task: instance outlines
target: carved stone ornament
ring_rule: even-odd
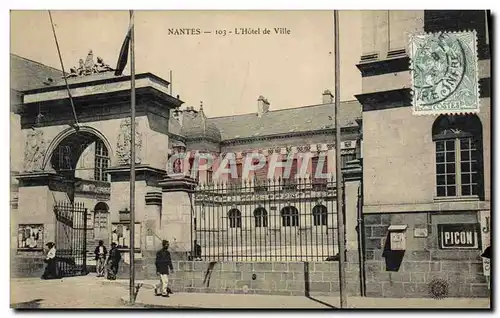
[[[117,159],[119,165],[125,165],[130,164],[130,154],[131,132],[131,122],[130,117],[122,120],[120,124],[120,133],[118,137],[117,146]],[[136,157],[135,159],[135,163],[140,164],[141,162],[142,138],[142,134],[138,131],[138,121],[135,122],[136,127],[135,132],[136,133],[135,140],[135,153]]]
[[[33,129],[28,132],[25,146],[24,155],[24,171],[28,172],[35,171],[39,171],[43,170],[43,160],[46,150],[47,145],[44,139],[43,131]]]
[[[84,63],[83,59],[79,59],[79,66],[70,68],[70,73],[66,75],[66,78],[79,77],[84,76],[88,76],[94,74],[115,71],[109,65],[104,63],[103,59],[101,57],[97,57],[97,63],[94,63],[94,58],[92,50],[90,50]]]

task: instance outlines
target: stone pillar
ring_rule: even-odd
[[[344,203],[345,209],[345,219],[346,241],[346,249],[348,254],[357,255],[358,251],[359,244],[357,228],[358,224],[358,205],[361,183],[362,172],[361,165],[359,160],[354,160],[347,163],[347,166],[343,169],[344,185],[344,191],[345,199]],[[357,260],[357,256],[353,257]]]
[[[160,234],[161,224],[162,202],[162,191],[155,191],[153,192],[148,192],[145,197],[145,201],[146,207],[144,219],[145,239],[144,250],[149,251],[158,251],[161,247],[161,238]]]
[[[50,241],[55,242],[55,225],[54,204],[58,201],[70,201],[68,194],[68,186],[62,177],[55,173],[39,172],[20,174],[18,178],[20,182],[19,187],[19,198],[18,213],[12,221],[18,224],[43,224],[44,228],[43,239],[43,245]]]
[[[150,237],[156,235],[149,230],[155,225],[149,221],[154,220],[155,209],[160,210],[154,206],[162,203],[157,201],[162,197],[158,183],[159,180],[163,179],[166,173],[165,170],[157,169],[144,164],[136,165],[135,200],[135,227],[136,233],[140,232],[140,236],[136,234],[135,239],[136,256],[138,256],[146,250],[152,250],[158,248],[156,239]],[[111,223],[120,224],[128,227],[130,218],[130,166],[126,165],[108,168],[107,171],[111,177],[111,198],[109,203]],[[125,252],[123,261],[128,262],[128,257]],[[128,235],[126,235],[124,241],[128,241]],[[154,192],[155,188],[159,190]],[[113,237],[113,232],[110,237]]]
[[[358,229],[363,232],[363,227],[358,225],[358,210],[360,201],[362,174],[362,167],[359,160],[349,161],[343,170],[344,184],[345,227],[346,235],[346,259],[348,266],[346,275],[350,277],[347,283],[347,288],[348,292],[357,295],[363,295],[364,291],[364,269],[363,260],[360,254],[361,245],[358,238]]]
[[[192,208],[191,203],[192,195],[196,186],[196,181],[189,177],[181,177],[179,178],[167,178],[158,183],[162,188],[162,201],[160,233],[160,237],[170,242],[170,250],[174,259],[178,260],[187,258],[188,254],[192,249],[192,212],[194,209],[194,201]]]

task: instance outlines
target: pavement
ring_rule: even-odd
[[[340,309],[340,301],[338,296],[313,296],[315,297],[296,296],[260,295],[200,293],[175,293],[168,298],[160,297],[154,295],[152,290],[145,289],[138,294],[135,304],[139,306],[154,308],[180,308],[203,309],[319,309]],[[382,309],[432,308],[465,309],[479,308],[490,309],[489,300],[479,298],[473,299],[449,298],[437,300],[433,299],[399,298],[378,298],[356,297],[351,296],[347,298],[347,308]],[[121,297],[124,304],[129,303],[129,294]]]
[[[74,277],[55,280],[42,280],[38,278],[27,278],[11,279],[11,308],[33,309],[38,308],[63,308],[82,309],[97,308],[101,309],[112,308],[122,309],[149,308],[218,309],[331,309],[339,308],[339,296],[288,296],[236,294],[192,293],[175,293],[168,298],[154,296],[153,285],[158,281],[137,281],[141,286],[134,305],[129,305],[128,280],[109,281],[102,278],[97,278],[94,273],[86,276]],[[357,297],[349,296],[347,300],[347,308],[354,308],[392,309],[401,308],[421,308],[486,309],[490,308],[490,300],[483,298],[447,298],[438,300],[432,299],[400,298],[377,298]]]

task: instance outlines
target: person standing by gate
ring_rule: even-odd
[[[105,267],[105,263],[107,254],[107,250],[102,240],[100,240],[99,243],[94,252],[95,256],[96,264],[97,277],[104,277]]]
[[[168,250],[169,246],[169,242],[163,239],[162,244],[162,249],[156,253],[156,258],[156,262],[155,262],[157,274],[160,278],[161,286],[161,296],[165,297],[169,297],[169,294],[173,294],[168,287],[168,275],[173,272],[173,267],[170,254]]]
[[[118,251],[117,246],[115,242],[111,243],[111,248],[109,253],[108,262],[108,268],[107,279],[111,280],[115,280],[118,271],[119,265],[119,263],[121,259],[121,253]]]
[[[56,251],[55,244],[52,242],[48,242],[46,245],[49,249],[46,256],[45,263],[47,263],[44,273],[42,276],[42,279],[52,279],[57,278],[56,257]]]

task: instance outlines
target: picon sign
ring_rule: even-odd
[[[471,224],[438,224],[438,230],[440,243],[439,245],[441,249],[479,249],[479,228],[478,224]]]

